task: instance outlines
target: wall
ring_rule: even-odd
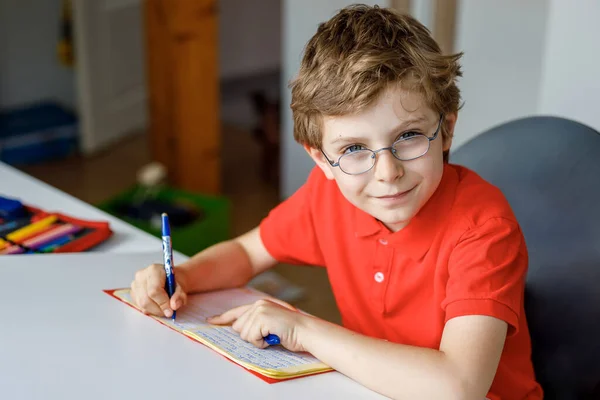
[[[434,14],[434,9],[435,7],[434,0],[410,0],[410,14],[424,25],[433,32]]]
[[[270,72],[279,69],[281,64],[281,0],[219,0],[219,51],[220,75],[222,79],[227,79]]]
[[[60,0],[0,0],[0,108],[11,107],[35,101],[41,98],[52,98],[69,107],[73,107],[75,103],[75,84],[72,70],[59,64],[56,54],[56,48],[59,32]]]
[[[517,0],[507,0],[500,2],[492,0],[461,0],[459,4],[456,49],[465,51],[463,62],[465,75],[460,84],[466,105],[460,114],[453,147],[456,148],[478,134],[500,123],[530,115],[555,115],[575,120],[600,130],[597,96],[600,91],[600,76],[597,71],[600,60],[597,41],[600,36],[600,24],[596,23],[600,11],[600,3],[593,0],[566,2],[562,0],[532,0],[525,2]]]
[[[600,46],[597,41],[600,37],[600,25],[598,21],[600,14],[600,2],[593,0],[582,0],[575,3],[561,0],[551,0],[548,22],[547,43],[543,59],[542,86],[538,111],[543,114],[548,114],[570,118],[588,125],[600,131],[599,106],[598,97],[600,93]]]
[[[462,61],[464,75],[459,83],[464,103],[464,107],[459,114],[453,145],[455,149],[484,130],[507,120],[537,113],[541,86],[541,73],[546,35],[547,18],[549,6],[547,0],[532,0],[524,2],[519,0],[460,0],[458,4],[455,50],[465,52]]]
[[[314,164],[301,146],[293,140],[293,128],[291,111],[289,107],[291,100],[291,93],[287,87],[288,83],[297,73],[300,63],[304,46],[309,39],[316,31],[318,24],[325,21],[335,14],[337,10],[357,2],[348,0],[283,0],[283,60],[282,83],[282,127],[281,131],[282,139],[282,170],[281,179],[282,197],[287,197],[294,193],[304,182]],[[387,6],[387,1],[362,0],[362,4],[378,4],[382,6]]]
[[[282,0],[219,0],[219,72],[221,80],[220,104],[221,122],[245,130],[254,129],[258,118],[253,104],[250,100],[249,94],[254,91],[262,91],[272,100],[279,97],[279,78],[282,60],[281,42]]]
[[[76,102],[74,73],[71,69],[63,67],[58,61],[56,55],[56,48],[59,32],[60,0],[0,0],[0,107],[8,107],[34,101],[40,98],[55,98],[71,108]],[[223,79],[228,79],[278,70],[281,64],[281,0],[219,0],[220,23],[219,30],[219,48],[220,74]]]

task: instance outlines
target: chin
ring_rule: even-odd
[[[414,216],[412,212],[399,212],[401,213],[395,212],[397,213],[392,213],[385,215],[381,215],[378,219],[384,224],[389,227],[399,227],[401,228],[407,225]]]

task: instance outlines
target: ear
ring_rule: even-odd
[[[444,121],[442,121],[444,128],[448,134],[449,138],[444,138],[443,143],[443,151],[449,151],[451,146],[454,133],[455,126],[457,121],[457,113],[451,113],[444,116]]]
[[[330,180],[334,179],[333,171],[331,166],[320,149],[309,146],[305,144],[303,147],[311,158],[312,158],[315,163],[324,173],[326,177]]]

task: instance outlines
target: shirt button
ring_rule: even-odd
[[[374,278],[376,282],[380,283],[384,281],[384,274],[381,272],[377,272],[376,274],[375,272]]]
[[[388,241],[386,239],[382,238],[380,239],[379,240],[380,244],[385,245],[389,244],[388,243]]]

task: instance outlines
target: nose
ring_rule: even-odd
[[[402,177],[404,173],[403,163],[392,155],[391,151],[382,151],[377,154],[375,169],[375,177],[379,180],[385,182],[393,182]]]

